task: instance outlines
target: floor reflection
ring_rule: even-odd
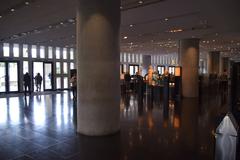
[[[220,122],[223,116],[228,110],[228,98],[227,94],[205,94],[199,99],[184,99],[177,101],[167,98],[169,96],[151,97],[155,95],[145,95],[141,98],[134,94],[130,93],[122,95],[120,104],[121,130],[119,134],[107,137],[87,137],[76,134],[77,114],[77,106],[76,102],[72,100],[70,91],[57,93],[44,94],[27,97],[21,96],[16,97],[0,98],[0,138],[5,140],[0,141],[0,154],[1,160],[14,158],[25,159],[82,159],[86,160],[95,159],[107,159],[111,160],[154,159],[182,159],[189,160],[202,159],[206,160],[214,159],[215,145],[215,139],[214,134],[216,127]],[[32,149],[25,149],[30,145]]]

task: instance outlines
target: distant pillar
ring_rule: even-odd
[[[209,69],[208,72],[210,74],[219,74],[220,68],[220,52],[218,51],[211,51],[213,52],[209,52],[209,56],[208,63],[209,67],[207,68]]]
[[[223,57],[220,56],[219,61],[219,74],[221,75],[223,72]]]
[[[183,97],[198,97],[199,93],[199,86],[198,81],[199,72],[198,74],[199,68],[199,39],[183,39],[185,40],[180,40],[179,45],[179,60],[182,67],[182,93]]]
[[[229,57],[223,57],[223,71],[226,71],[228,74],[229,76]]]
[[[77,132],[86,135],[95,136],[108,135],[119,131],[120,127],[119,123],[120,115],[120,83],[119,68],[120,64],[119,59],[120,52],[119,45],[120,10],[120,0],[115,0],[111,1],[107,0],[78,0],[79,3],[77,13],[77,81],[78,89],[77,106],[78,113],[77,116]]]

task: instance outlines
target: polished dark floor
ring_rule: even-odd
[[[35,94],[32,98],[27,97],[26,100],[22,95],[15,97],[0,98],[0,160],[14,159],[17,160],[60,160],[64,159],[75,160],[96,160],[100,159],[107,160],[171,160],[179,159],[190,160],[214,160],[215,138],[214,133],[217,125],[228,110],[228,98],[227,93],[223,94],[211,93],[204,93],[200,99],[184,99],[180,101],[166,100],[159,99],[152,102],[150,98],[145,96],[144,101],[139,101],[136,95],[129,93],[122,96],[120,108],[121,112],[121,131],[115,135],[103,137],[89,137],[76,134],[75,129],[76,118],[74,112],[74,107],[70,92],[66,92],[54,93]]]

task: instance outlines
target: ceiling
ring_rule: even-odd
[[[121,52],[125,52],[149,54],[164,54],[177,52],[178,48],[178,41],[187,38],[200,38],[200,52],[207,52],[215,50],[221,51],[224,56],[233,56],[238,57],[240,50],[240,12],[239,8],[240,4],[239,0],[174,0],[122,0],[121,13],[121,30],[120,34],[121,42]],[[1,0],[0,5],[0,42],[21,43],[58,46],[75,47],[76,39],[76,25],[75,20],[77,0],[30,0],[26,1],[22,0]]]

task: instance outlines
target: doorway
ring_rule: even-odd
[[[19,77],[18,62],[0,61],[0,93],[4,93],[17,92],[19,91]]]
[[[40,91],[52,90],[53,89],[53,85],[52,66],[53,65],[52,62],[33,62],[33,76],[35,77],[38,73],[42,76],[43,80],[41,89]],[[37,90],[36,83],[34,80],[34,88],[35,92]]]
[[[129,74],[132,75],[136,75],[137,72],[139,72],[139,65],[129,65]]]

